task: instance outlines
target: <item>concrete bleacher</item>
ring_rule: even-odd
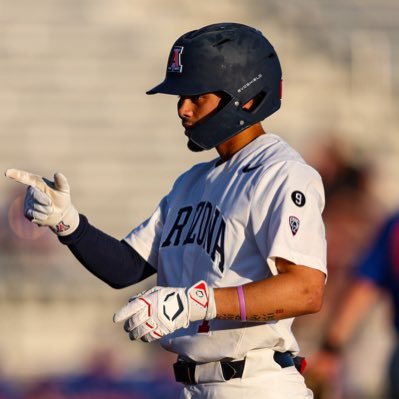
[[[162,80],[169,47],[180,34],[212,22],[235,21],[257,26],[274,44],[281,59],[284,75],[284,97],[282,110],[265,123],[265,128],[280,135],[304,152],[313,141],[331,133],[344,138],[357,147],[375,165],[378,177],[377,190],[386,207],[393,207],[399,198],[398,173],[399,136],[397,115],[399,80],[399,4],[395,1],[310,1],[278,0],[175,2],[171,3],[160,0],[145,2],[129,2],[122,0],[0,0],[0,170],[15,167],[50,177],[60,169],[71,183],[74,204],[97,226],[120,238],[150,214],[177,176],[192,164],[215,157],[215,152],[194,154],[186,150],[185,138],[176,114],[176,99],[168,96],[146,96],[144,92]],[[133,293],[131,288],[115,292],[84,272],[66,249],[58,246],[55,238],[49,235],[50,247],[30,255],[32,244],[29,239],[13,238],[14,242],[0,249],[0,309],[8,322],[3,324],[0,340],[0,356],[5,362],[5,373],[28,376],[35,374],[37,361],[43,351],[53,351],[63,342],[61,356],[65,370],[75,367],[77,353],[84,353],[91,348],[90,335],[101,329],[100,338],[108,345],[121,348],[126,337],[111,323],[112,313]],[[1,229],[11,235],[7,221],[10,205],[18,193],[15,184],[4,179],[0,183]],[[57,359],[49,357],[42,365],[46,372],[53,369]],[[74,331],[60,337],[59,329]],[[20,315],[26,320],[21,328]]]

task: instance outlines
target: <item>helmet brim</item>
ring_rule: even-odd
[[[193,96],[202,94],[206,93],[219,91],[220,88],[206,87],[202,84],[196,84],[193,82],[180,82],[167,78],[161,83],[146,92],[146,94],[150,95],[159,93],[164,94],[183,96]]]
[[[146,92],[146,94],[150,95],[159,93],[176,95],[178,90],[177,89],[177,88],[172,85],[168,84],[167,81],[164,81]]]

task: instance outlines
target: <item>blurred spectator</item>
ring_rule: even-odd
[[[308,162],[317,169],[322,177],[326,194],[326,203],[323,215],[326,227],[326,233],[328,245],[327,262],[329,274],[325,294],[323,308],[318,314],[305,316],[296,320],[294,327],[304,353],[311,354],[317,351],[323,334],[332,316],[336,311],[336,307],[350,281],[354,266],[370,245],[371,240],[381,222],[385,216],[386,212],[373,192],[373,167],[363,159],[360,153],[338,138],[331,136],[321,142],[315,142],[307,158]],[[318,388],[307,373],[307,382],[318,399]],[[306,328],[310,323],[313,327],[311,334]]]
[[[326,227],[326,233],[328,245],[327,262],[329,275],[325,293],[323,308],[318,314],[306,316],[296,321],[296,329],[300,330],[311,321],[315,327],[313,332],[320,333],[329,316],[336,306],[336,302],[344,290],[353,266],[367,247],[375,231],[385,214],[384,210],[372,190],[372,168],[350,146],[333,136],[327,138],[321,142],[316,142],[306,160],[318,170],[323,180],[326,194],[326,203],[323,215]],[[317,337],[309,337],[311,342],[317,342]]]
[[[157,369],[151,368],[137,369],[133,372],[123,368],[117,363],[114,352],[107,350],[100,350],[93,353],[82,370],[74,374],[69,374],[62,376],[55,376],[45,375],[41,378],[29,380],[8,379],[0,373],[0,399],[160,399],[175,399],[179,396],[180,388],[170,371],[170,362],[174,361],[176,357],[169,357],[160,352],[159,360]]]
[[[356,269],[352,280],[344,296],[339,310],[334,312],[333,317],[328,328],[320,351],[315,357],[310,365],[308,374],[310,379],[324,389],[318,396],[327,399],[347,397],[345,392],[341,392],[342,359],[341,355],[353,336],[357,328],[370,312],[372,306],[383,293],[388,293],[393,309],[392,324],[396,338],[386,378],[389,388],[388,397],[382,391],[380,398],[399,399],[399,347],[397,338],[399,334],[399,212],[388,218],[379,232],[371,248]],[[365,353],[363,361],[373,365],[373,358],[370,359],[370,353]],[[379,337],[375,337],[376,342]]]
[[[96,351],[89,359],[86,366],[83,371],[76,375],[68,376],[63,380],[63,390],[66,397],[80,398],[93,397],[123,399],[128,396],[128,387],[124,386],[117,373],[114,356],[111,351],[104,350],[102,351]],[[130,392],[131,397],[135,398],[134,392]]]
[[[3,375],[0,367],[0,399],[20,399],[19,391],[16,386]]]
[[[363,159],[358,151],[342,141],[333,136],[322,143],[318,143],[309,161],[321,174],[325,188],[326,198],[326,205],[323,215],[326,225],[328,244],[328,256],[329,278],[340,280],[329,284],[329,288],[337,288],[345,283],[348,272],[368,245],[377,225],[382,219],[385,212],[374,193],[372,183],[372,166]]]
[[[31,386],[27,389],[25,394],[20,399],[65,399],[61,392],[61,390],[55,380],[49,378],[38,381],[33,382]]]
[[[63,398],[74,399],[153,399],[161,398],[164,399],[175,399],[178,395],[180,388],[171,376],[161,372],[168,369],[164,368],[161,363],[158,371],[150,370],[140,370],[130,374],[128,370],[121,370],[116,363],[113,351],[104,350],[93,353],[84,370],[77,375],[64,378],[58,385],[62,386]],[[160,363],[163,361],[161,355]]]

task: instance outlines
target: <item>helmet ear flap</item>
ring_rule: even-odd
[[[187,148],[193,152],[199,152],[204,151],[204,148],[200,146],[194,142],[190,139],[189,139],[187,143]]]
[[[220,97],[220,99],[219,103],[217,107],[212,113],[208,115],[208,119],[209,118],[221,111],[226,106],[229,104],[232,98],[228,93],[219,91],[221,92],[216,92]],[[187,146],[191,151],[196,152],[200,152],[206,149],[202,146],[193,141],[189,138],[188,143],[187,141]]]

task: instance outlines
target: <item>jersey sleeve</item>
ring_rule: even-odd
[[[174,183],[169,193],[164,197],[162,199],[153,214],[141,224],[130,232],[124,239],[125,242],[136,250],[142,257],[146,261],[154,268],[158,271],[158,253],[160,246],[162,235],[167,214],[168,213],[170,204],[174,201],[179,194],[177,192],[181,182],[188,176],[192,175],[192,170],[206,166],[206,162],[201,164],[195,165],[189,170],[179,176]]]
[[[158,252],[164,224],[166,212],[167,212],[168,196],[165,196],[161,201],[152,215],[141,224],[130,232],[124,239],[125,242],[136,250],[153,268],[157,269],[158,259]]]
[[[324,191],[322,182],[319,174],[307,164],[293,161],[283,163],[279,165],[275,165],[263,175],[257,186],[252,207],[252,224],[257,245],[273,274],[277,274],[275,262],[276,257],[283,258],[296,264],[311,267],[319,270],[327,275],[326,256],[327,247],[322,212],[324,208]]]

